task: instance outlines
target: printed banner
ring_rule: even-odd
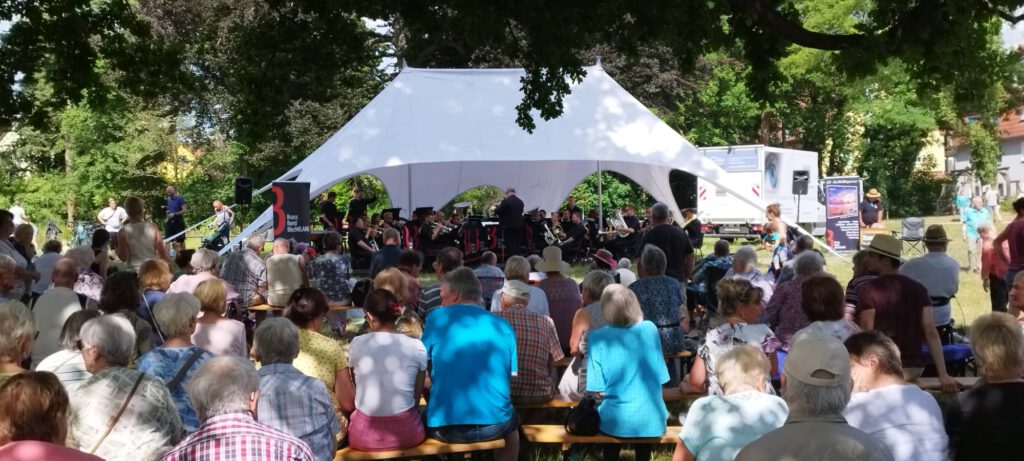
[[[273,209],[274,238],[293,239],[297,242],[310,242],[310,184],[306,182],[274,182],[271,189],[273,196]]]
[[[860,233],[858,208],[861,198],[861,179],[857,177],[828,177],[823,179],[826,202],[826,229],[825,238],[828,245],[835,251],[857,251],[860,240]]]

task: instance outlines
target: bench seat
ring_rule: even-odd
[[[921,388],[925,390],[941,390],[941,385],[937,377],[921,377],[914,382]],[[961,388],[970,388],[976,385],[980,378],[978,377],[952,377],[959,384]]]
[[[556,395],[551,401],[539,404],[525,405],[516,405],[516,408],[525,409],[552,408],[571,408],[579,402],[574,401],[563,395]],[[672,401],[681,401],[694,400],[707,394],[684,394],[679,388],[662,388],[662,394],[663,400],[667,402]]]
[[[504,439],[471,443],[448,443],[429,438],[418,446],[402,450],[371,452],[360,451],[347,447],[337,451],[334,460],[341,461],[382,460],[405,458],[414,458],[453,453],[463,453],[498,449],[505,447]]]
[[[534,443],[576,444],[583,443],[613,443],[620,444],[624,443],[645,444],[675,444],[682,427],[678,426],[670,426],[666,428],[666,432],[660,437],[644,438],[620,438],[602,434],[591,436],[576,435],[568,433],[562,425],[523,425],[522,430],[528,440]]]

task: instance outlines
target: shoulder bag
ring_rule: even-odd
[[[576,406],[571,409],[565,421],[565,430],[571,434],[585,436],[593,436],[599,434],[600,416],[598,412],[598,397],[593,393],[587,393]]]

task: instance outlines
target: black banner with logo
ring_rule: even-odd
[[[271,189],[274,232],[274,238],[292,239],[298,242],[310,242],[310,184],[306,182],[274,182]]]

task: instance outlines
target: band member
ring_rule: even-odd
[[[572,217],[571,213],[567,210],[563,209],[560,213],[560,224],[563,226],[569,226],[572,222]]]
[[[514,188],[508,188],[506,191],[506,196],[495,209],[495,212],[498,217],[500,230],[504,241],[505,255],[507,257],[521,254],[521,248],[524,224],[522,217],[524,209],[524,202],[516,196],[516,192]]]
[[[349,203],[347,219],[350,224],[353,219],[364,216],[366,214],[367,206],[375,202],[377,198],[376,197],[364,198],[364,192],[361,187],[357,186],[353,190],[353,198]]]
[[[369,267],[374,251],[365,234],[366,224],[366,216],[357,217],[348,233],[348,241],[352,257],[352,262],[353,268],[365,269]]]
[[[586,241],[584,245],[588,254],[592,253],[598,249],[599,245],[600,225],[598,219],[598,211],[593,209],[587,213],[587,218],[584,220],[585,236]]]
[[[437,221],[439,213],[443,221],[443,213],[438,212],[426,215],[420,226],[419,232],[420,250],[428,259],[446,245],[442,236],[444,231],[443,222]]]
[[[640,223],[638,219],[635,215],[635,208],[631,205],[627,205],[623,210],[623,222],[612,229],[619,234],[627,234],[624,236],[620,235],[607,244],[608,249],[613,253],[616,259],[624,257],[629,257],[634,251],[637,245],[638,240],[637,236],[640,229]]]
[[[582,209],[576,205],[576,200],[574,196],[569,196],[566,200],[566,209],[570,215],[578,213],[583,216]]]
[[[339,211],[335,203],[337,196],[336,192],[331,191],[326,194],[326,199],[321,202],[320,207],[320,214],[319,219],[325,230],[333,230],[340,231],[342,228],[342,218],[343,216]]]
[[[165,225],[165,236],[169,238],[173,237],[173,242],[183,243],[185,240],[185,236],[184,232],[186,228],[185,222],[183,216],[187,211],[187,207],[185,199],[177,193],[175,186],[167,186],[165,191],[167,198],[166,206],[167,214]]]
[[[703,241],[702,222],[696,218],[696,210],[692,208],[688,208],[681,211],[684,219],[684,225],[683,229],[694,248],[699,248]]]
[[[535,210],[532,214],[532,218],[530,224],[533,230],[533,247],[535,251],[542,251],[547,245],[544,235],[545,231],[544,225],[547,221],[547,214],[545,210]]]
[[[576,259],[582,247],[584,240],[585,232],[585,228],[581,221],[581,217],[580,213],[572,213],[571,220],[563,229],[566,234],[567,238],[562,242],[561,246],[566,259],[572,261]]]

